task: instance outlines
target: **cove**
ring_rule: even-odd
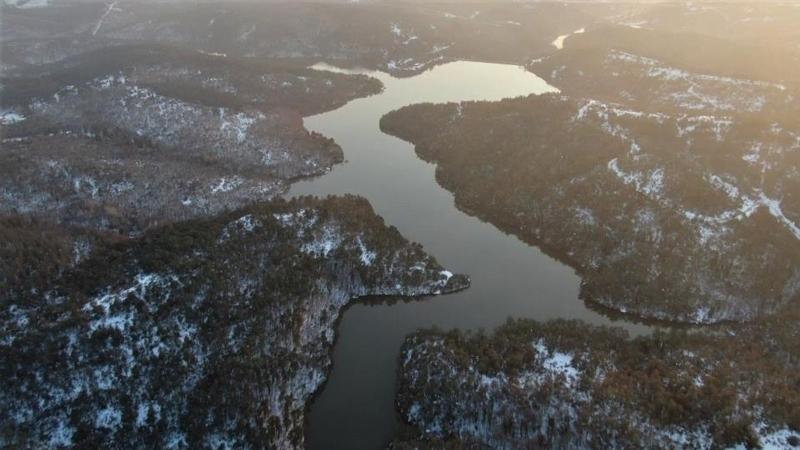
[[[405,336],[421,328],[490,330],[510,318],[528,318],[543,321],[556,318],[580,319],[590,323],[623,326],[634,335],[648,331],[644,325],[614,321],[592,310],[578,298],[580,279],[573,269],[537,249],[456,208],[452,194],[440,187],[435,180],[435,166],[418,159],[411,144],[380,132],[379,119],[388,112],[406,105],[428,102],[437,103],[476,100],[494,101],[512,97],[558,91],[540,78],[518,66],[461,61],[441,65],[411,78],[395,78],[382,72],[339,69],[318,63],[316,69],[369,75],[380,80],[386,88],[380,94],[351,101],[338,109],[304,119],[306,128],[334,139],[342,147],[346,161],[324,176],[294,184],[288,196],[308,195],[357,194],[368,199],[377,213],[409,239],[420,243],[449,270],[470,275],[473,286],[456,294],[398,302],[364,299],[346,308],[340,321],[333,353],[333,368],[325,385],[312,402],[307,418],[306,449],[382,449],[396,432],[401,422],[394,409],[394,394],[399,351]]]

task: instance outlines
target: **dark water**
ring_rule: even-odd
[[[472,288],[460,293],[391,304],[367,300],[353,305],[345,311],[337,331],[333,370],[323,390],[311,405],[306,440],[308,449],[381,449],[393,436],[399,424],[393,401],[399,349],[405,336],[420,328],[430,327],[491,330],[509,317],[543,320],[555,318],[575,318],[598,324],[612,324],[609,319],[588,309],[578,298],[579,278],[571,268],[492,226],[457,210],[452,196],[435,182],[435,166],[418,159],[409,143],[384,134],[379,129],[379,119],[387,112],[413,103],[473,100],[491,100],[557,91],[542,79],[516,66],[470,62],[454,62],[411,78],[397,79],[381,72],[362,72],[381,79],[386,90],[378,95],[353,101],[334,111],[307,118],[306,127],[332,138],[343,148],[347,162],[321,178],[295,184],[290,195],[358,194],[369,199],[375,210],[408,239],[419,242],[449,270],[469,274],[472,278]],[[615,322],[635,334],[647,331],[643,326]]]

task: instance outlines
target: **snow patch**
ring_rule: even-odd
[[[225,225],[218,239],[218,242],[224,242],[229,240],[234,234],[243,235],[250,233],[263,226],[262,222],[256,218],[251,214],[247,214]]]
[[[19,113],[12,110],[2,110],[0,113],[0,125],[10,125],[24,121],[26,118],[25,116]]]
[[[360,234],[356,239],[357,244],[360,250],[360,260],[364,266],[371,266],[377,257],[377,253],[367,248]]]
[[[120,410],[112,406],[107,406],[97,412],[95,420],[95,428],[104,428],[108,429],[113,433],[117,431],[122,421],[122,414]]]
[[[539,357],[542,358],[542,367],[550,373],[563,376],[567,384],[574,384],[578,379],[580,375],[580,371],[573,366],[573,356],[569,354],[561,352],[549,350],[542,339],[532,345],[536,350]]]
[[[229,179],[225,177],[220,178],[216,185],[211,185],[211,194],[226,193],[231,191],[243,184],[243,180],[239,176],[234,176]]]

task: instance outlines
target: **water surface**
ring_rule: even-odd
[[[377,213],[409,239],[420,243],[449,270],[469,274],[472,279],[472,288],[456,294],[424,298],[418,301],[389,303],[367,300],[354,304],[345,311],[338,327],[331,374],[321,393],[313,401],[308,417],[306,444],[308,449],[381,449],[393,436],[399,425],[394,406],[394,392],[399,351],[404,337],[420,328],[430,327],[490,330],[510,317],[543,320],[558,318],[580,319],[597,324],[611,324],[609,319],[588,309],[578,298],[579,279],[574,270],[493,226],[456,209],[452,195],[435,182],[435,166],[418,159],[410,143],[381,133],[378,120],[387,112],[413,103],[476,100],[492,100],[558,91],[536,75],[516,66],[462,61],[446,64],[410,78],[396,79],[382,72],[358,71],[380,79],[386,88],[381,94],[355,100],[336,110],[305,119],[305,127],[334,139],[343,149],[346,161],[321,178],[295,183],[289,195],[357,194],[368,199]],[[616,322],[634,333],[644,332],[644,326]],[[317,65],[320,70],[339,70],[329,66]]]
[[[565,40],[569,37],[575,34],[581,34],[585,32],[585,28],[582,28],[570,33],[558,36],[551,44],[555,47],[560,50],[563,49],[564,43]]]

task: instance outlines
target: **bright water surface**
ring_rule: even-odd
[[[356,71],[380,79],[386,88],[381,94],[355,100],[338,109],[305,119],[305,127],[334,139],[343,149],[346,161],[322,177],[294,184],[289,196],[355,193],[368,199],[377,213],[409,239],[420,243],[449,270],[471,275],[472,287],[460,293],[392,304],[366,299],[345,310],[337,331],[333,369],[321,393],[313,401],[308,417],[306,444],[308,449],[380,449],[392,438],[400,423],[394,408],[395,381],[400,346],[407,335],[419,329],[429,327],[491,330],[510,317],[543,320],[558,318],[580,319],[597,324],[612,324],[609,319],[587,308],[578,297],[580,279],[573,269],[487,223],[455,209],[453,196],[435,182],[435,166],[418,159],[411,144],[380,132],[379,119],[389,111],[414,103],[492,100],[558,91],[537,76],[517,66],[462,61],[446,64],[410,78],[394,78],[382,72]],[[635,335],[646,331],[644,326],[616,321]],[[342,71],[329,66],[316,65],[320,70]]]
[[[566,39],[574,34],[581,34],[585,32],[585,28],[582,28],[570,33],[558,36],[552,43],[553,46],[560,50],[563,49],[564,43]]]

